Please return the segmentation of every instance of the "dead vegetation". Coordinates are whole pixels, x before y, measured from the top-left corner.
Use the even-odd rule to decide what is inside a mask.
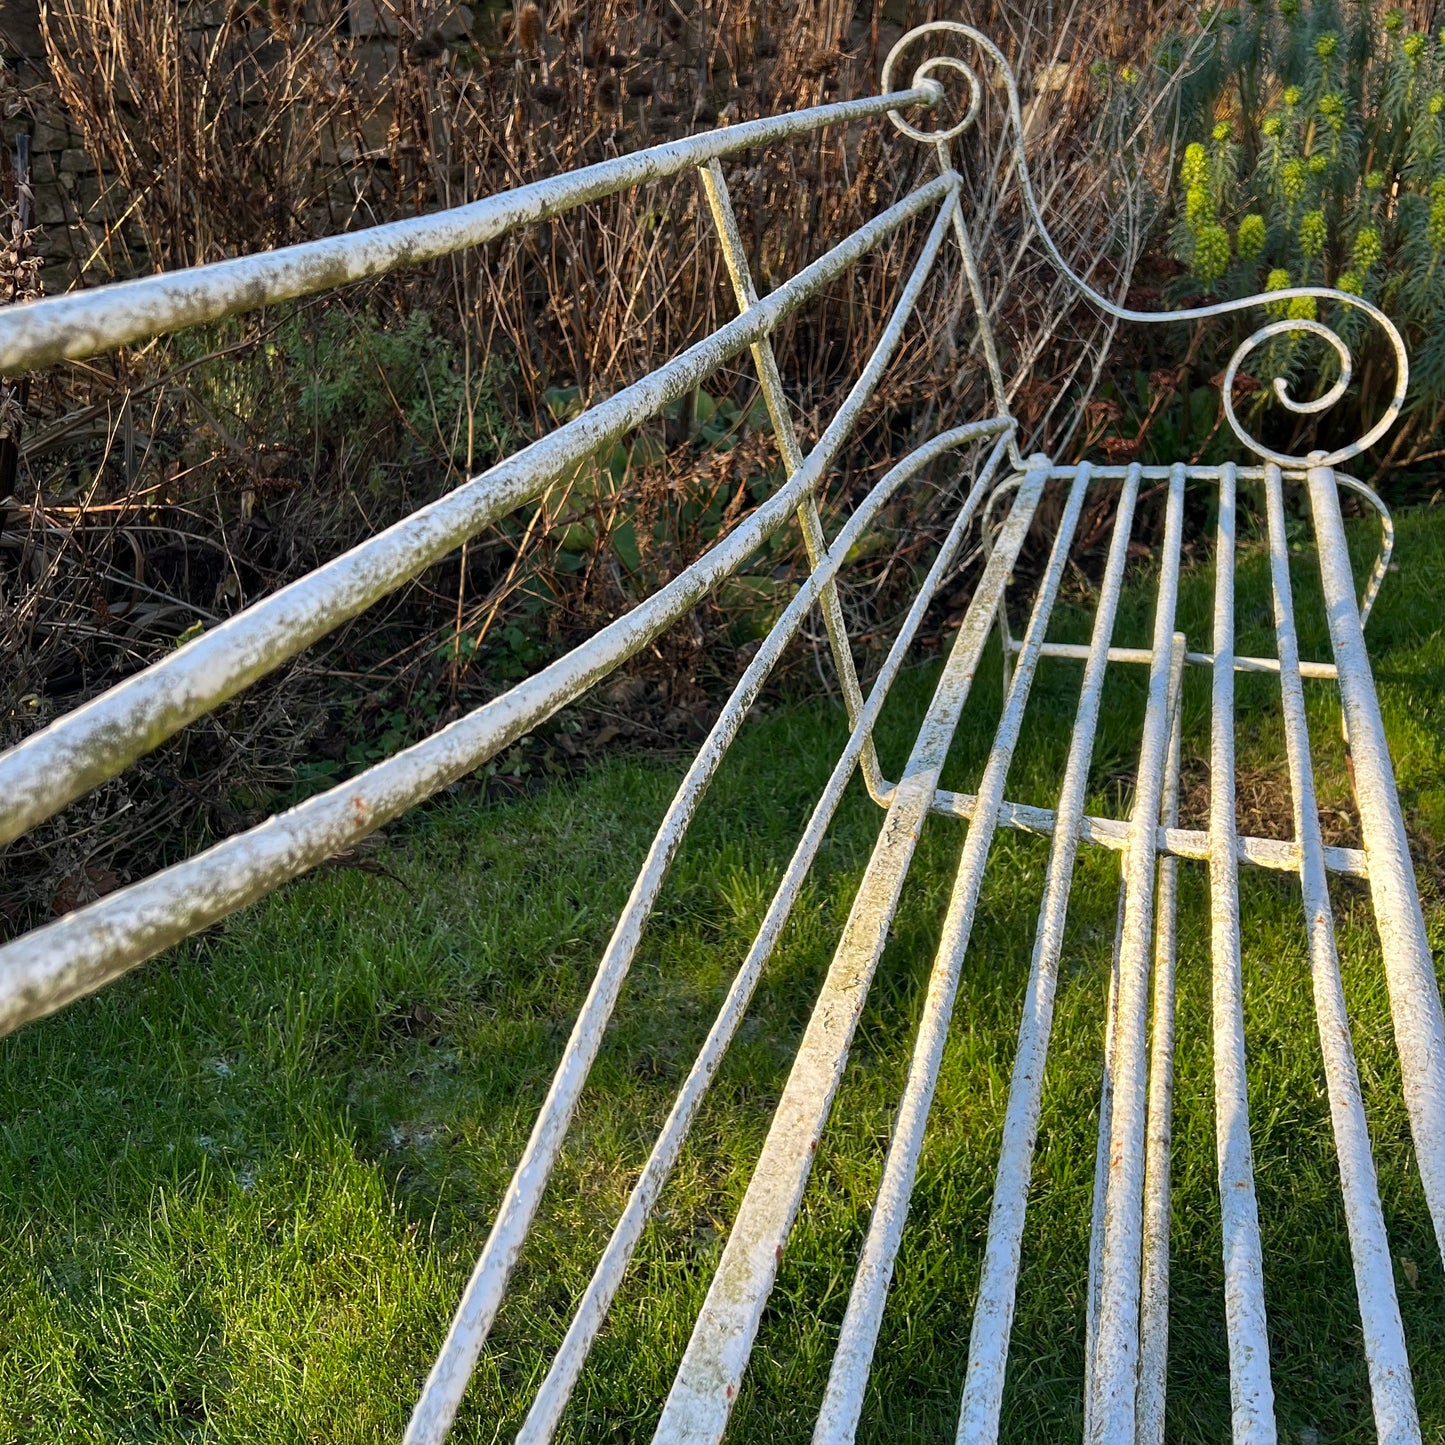
[[[694,180],[686,176],[578,210],[437,265],[311,302],[64,367],[33,380],[0,539],[3,742],[9,742],[477,471],[523,440],[641,375],[733,314],[733,303]],[[202,262],[453,204],[699,129],[872,90],[891,40],[932,13],[920,5],[558,0],[456,25],[451,7],[424,0],[377,0],[390,37],[362,44],[343,0],[310,5],[52,0],[42,10],[52,84],[80,130],[109,200],[85,239],[91,280]],[[432,729],[671,575],[779,480],[743,358],[703,394],[176,741],[9,852],[5,861],[8,926],[100,891],[201,839],[226,833]],[[1089,79],[1091,61],[1143,56],[1163,15],[1011,3],[964,7],[1008,52],[1030,98],[1029,147],[1035,182],[1065,254],[1104,291],[1127,291],[1148,232],[1152,180],[1169,172],[1168,76],[1146,69],[1127,107]],[[1003,151],[1002,108],[995,93],[962,153],[968,217],[1027,442],[1067,453],[1108,354],[1114,328],[1077,302],[1031,239]],[[792,274],[927,174],[934,157],[875,123],[740,157],[727,168],[760,290]],[[828,492],[844,508],[898,448],[990,405],[968,304],[951,259]],[[693,730],[755,628],[798,574],[802,551],[791,541],[748,586],[678,629],[647,663],[639,694],[590,727],[655,743]],[[776,344],[805,447],[817,435],[876,340],[917,237],[881,250],[779,334]],[[943,476],[884,520],[880,545],[851,569],[844,599],[862,642],[882,638],[948,514]],[[588,747],[572,725],[490,769],[515,780]]]

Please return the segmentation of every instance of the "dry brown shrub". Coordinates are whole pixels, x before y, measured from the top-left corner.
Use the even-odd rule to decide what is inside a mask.
[[[472,433],[477,395],[506,413],[512,437],[550,427],[559,387],[591,401],[631,381],[732,315],[735,308],[694,178],[686,175],[558,217],[467,253],[300,309],[301,326],[320,336],[337,308],[356,320],[356,367],[375,373],[366,339],[425,309],[449,349],[464,405],[419,421],[399,397],[390,424],[351,448],[265,408],[223,410],[198,379],[261,363],[296,313],[254,317],[189,345],[158,343],[53,372],[36,391],[25,468],[0,556],[7,573],[3,645],[16,664],[4,697],[8,741],[153,658],[189,625],[224,616],[440,492],[489,458],[492,440]],[[51,0],[42,10],[53,83],[121,203],[92,236],[94,279],[203,262],[466,201],[711,125],[870,92],[892,39],[933,12],[922,5],[563,0],[459,28],[452,6],[431,0],[375,0],[390,38],[364,44],[348,34],[345,0],[265,7],[239,0]],[[675,571],[757,499],[749,483],[768,472],[770,439],[742,425],[732,450],[702,447],[685,416],[655,428],[657,445],[608,495],[559,492],[455,559],[43,829],[7,859],[13,920],[143,870],[181,844],[249,824],[286,794],[302,762],[354,763],[357,734],[406,736],[381,720],[402,715],[423,730],[504,683],[485,647],[527,597],[547,599],[536,645],[556,648],[633,599],[608,538],[630,520],[652,579]],[[1007,2],[963,7],[1008,53],[1029,94],[1029,164],[1063,250],[1103,290],[1124,291],[1145,243],[1150,167],[1169,168],[1154,128],[1122,132],[1086,80],[1090,60],[1146,50],[1164,15]],[[1000,95],[990,89],[980,125],[960,151],[969,220],[1016,409],[1031,444],[1067,450],[1114,333],[1057,275],[1032,238],[1008,165]],[[794,273],[935,169],[934,156],[875,122],[736,157],[726,168],[760,290]],[[828,487],[832,505],[847,505],[900,447],[990,406],[970,310],[951,254],[931,284],[915,328]],[[877,339],[922,232],[886,244],[775,338],[804,445],[816,438]],[[948,517],[944,488],[924,488],[886,519],[887,546],[860,560],[845,595],[859,637],[880,640]],[[652,711],[630,709],[638,733],[673,738],[695,725],[703,700],[729,677],[727,617],[715,607],[675,635],[652,661]],[[756,388],[741,358],[715,384],[746,416]],[[563,539],[582,524],[597,538],[580,569],[562,569]],[[796,574],[802,551],[774,569],[780,585]]]

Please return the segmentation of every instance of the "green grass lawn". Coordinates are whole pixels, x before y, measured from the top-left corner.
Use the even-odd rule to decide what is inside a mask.
[[[392,830],[376,857],[392,875],[335,869],[304,881],[93,998],[0,1044],[0,1439],[34,1441],[377,1441],[398,1439],[524,1141],[599,953],[682,768],[671,761],[616,760],[516,802],[447,801]],[[632,974],[454,1437],[463,1442],[511,1438],[846,732],[835,705],[777,706],[745,730],[680,856]],[[994,847],[860,1434],[870,1441],[952,1440],[1013,1048],[1048,842],[1001,831]],[[562,1429],[567,1440],[648,1440],[876,832],[879,815],[855,784],[639,1252]],[[1247,1027],[1272,1356],[1282,1441],[1374,1439],[1295,882],[1250,872],[1243,879]],[[808,1441],[868,1215],[961,840],[960,824],[936,818],[929,822],[733,1418],[736,1441]],[[1118,855],[1085,849],[1077,871],[1036,1164],[1004,1418],[1007,1441],[1079,1438],[1088,1233],[1104,997],[1117,898]],[[1212,1117],[1205,867],[1183,864],[1169,1436],[1194,1443],[1228,1438],[1228,1393]],[[1445,1441],[1445,1286],[1411,1153],[1367,891],[1337,879],[1334,890],[1345,976],[1426,1440]],[[1369,631],[1407,809],[1423,851],[1445,840],[1445,509],[1402,517],[1398,560]],[[1043,664],[1008,794],[1051,804],[1075,711],[1080,665]],[[1287,816],[1276,683],[1240,677],[1241,787],[1259,817]],[[1095,756],[1093,811],[1125,810],[1143,697],[1143,669],[1114,668]],[[1323,684],[1307,684],[1330,836],[1350,835],[1336,711]],[[970,788],[980,773],[1000,695],[992,665],[971,700],[945,782]],[[901,762],[937,667],[902,678],[879,735],[885,766]],[[1256,547],[1241,558],[1241,650],[1273,652],[1264,561]],[[1180,618],[1193,646],[1208,648],[1211,575],[1202,565],[1187,575]],[[1327,655],[1312,559],[1295,564],[1306,657]],[[1207,746],[1208,678],[1194,669],[1185,690],[1186,753]],[[1127,596],[1117,641],[1147,642],[1152,592],[1140,583]],[[1206,775],[1186,773],[1186,823],[1201,825]],[[1077,598],[1050,635],[1085,639],[1088,615]],[[1436,957],[1445,946],[1445,911],[1423,874]]]

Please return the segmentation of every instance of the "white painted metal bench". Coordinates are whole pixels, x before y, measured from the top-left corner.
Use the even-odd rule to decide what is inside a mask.
[[[982,34],[948,21],[915,30],[894,48],[878,95],[697,135],[432,216],[0,312],[0,375],[74,358],[469,247],[585,202],[697,168],[735,290],[740,314],[678,357],[388,530],[248,609],[0,756],[0,842],[12,841],[529,500],[571,466],[697,386],[750,347],[787,471],[787,481],[748,518],[647,601],[493,702],[297,808],[0,947],[0,1029],[13,1030],[103,986],[106,982],[322,862],[481,764],[583,693],[683,616],[794,516],[801,520],[813,570],[751,660],[675,793],[570,1036],[406,1437],[419,1445],[445,1438],[508,1285],[671,858],[768,673],[814,606],[825,618],[852,732],[542,1383],[520,1437],[550,1439],[705,1093],[746,1011],[853,771],[885,811],[876,845],[659,1422],[658,1442],[715,1441],[724,1433],[924,822],[931,812],[969,820],[911,1063],[814,1439],[848,1441],[856,1431],[989,850],[998,826],[1052,838],[964,1378],[958,1439],[996,1440],[1047,1049],[1075,856],[1082,843],[1121,854],[1122,896],[1105,1046],[1102,1121],[1097,1146],[1085,1389],[1086,1436],[1112,1445],[1163,1440],[1176,877],[1181,857],[1208,863],[1213,945],[1214,1090],[1234,1437],[1238,1442],[1276,1439],[1247,1100],[1239,920],[1239,864],[1298,874],[1378,1437],[1391,1444],[1422,1439],[1338,966],[1328,875],[1368,879],[1384,958],[1404,1092],[1435,1238],[1445,1247],[1445,1023],[1362,630],[1389,557],[1391,529],[1380,499],[1336,468],[1378,440],[1398,415],[1408,385],[1404,350],[1395,327],[1359,298],[1316,287],[1271,293],[1270,301],[1316,296],[1364,312],[1396,348],[1397,391],[1385,415],[1357,442],[1330,453],[1284,456],[1242,429],[1230,402],[1240,362],[1272,336],[1308,330],[1337,349],[1340,382],[1316,402],[1295,402],[1279,382],[1278,399],[1298,413],[1337,401],[1349,384],[1349,351],[1318,321],[1277,320],[1251,335],[1223,378],[1224,415],[1257,464],[1059,466],[1023,453],[987,321],[948,145],[974,122],[984,91],[972,64],[951,56],[929,60],[893,91],[897,58],[926,31],[966,45],[1004,85],[1015,138],[1023,134],[1017,90],[1003,56]],[[939,173],[761,300],[755,295],[720,161],[834,123],[880,117],[938,153]],[[931,438],[892,466],[831,540],[824,535],[815,498],[847,437],[909,328],[921,288],[947,246],[956,246],[979,318],[996,413]],[[812,451],[802,453],[769,339],[779,322],[915,216],[933,219],[878,347]],[[984,460],[867,695],[859,684],[834,580],[882,506],[940,455],[983,446]],[[905,768],[896,783],[882,777],[870,737],[929,604],[989,504],[1008,503]],[[1003,627],[1007,689],[991,753],[975,796],[940,789],[941,770],[1046,485],[1067,488],[1020,640]],[[1290,843],[1237,835],[1234,796],[1234,688],[1238,670],[1279,676],[1296,835]],[[1077,718],[1055,808],[1023,806],[1005,797],[1008,772],[1040,658],[1070,656],[1084,663]],[[1147,667],[1147,696],[1131,817],[1108,819],[1083,812],[1102,687],[1109,663]],[[1348,735],[1363,849],[1325,847],[1314,792],[1302,680],[1337,683]],[[1102,481],[1121,488],[1088,645],[1045,640],[1089,490]],[[1244,482],[1265,496],[1278,655],[1235,655],[1236,496]],[[1299,655],[1290,586],[1282,484],[1302,481],[1309,496],[1334,660],[1306,662]],[[1186,487],[1217,492],[1215,613],[1207,650],[1192,650],[1175,625]],[[1150,647],[1112,646],[1140,487],[1160,483],[1168,496]],[[1180,686],[1186,665],[1212,675],[1207,831],[1179,828]],[[1350,488],[1379,511],[1383,551],[1356,603],[1338,489]],[[1093,305],[1134,323],[1160,319],[1121,308],[1074,276],[1044,228],[1020,143],[1014,173],[1041,244]],[[930,135],[903,120],[904,109],[936,106],[945,70],[963,78],[972,104],[960,123]],[[1262,298],[1168,314],[1195,319],[1262,304]]]

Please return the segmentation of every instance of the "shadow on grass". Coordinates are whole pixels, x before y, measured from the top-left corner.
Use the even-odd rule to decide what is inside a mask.
[[[0,1264],[0,1438],[18,1440],[382,1441],[397,1438],[487,1230],[595,966],[680,769],[647,761],[612,761],[538,795],[502,805],[452,799],[391,831],[382,875],[334,870],[301,882],[91,1000],[0,1044],[0,1208],[10,1245]],[[505,1308],[483,1355],[455,1439],[511,1438],[845,735],[835,708],[783,707],[748,725],[681,853],[625,990]],[[1020,1006],[1048,843],[1007,833],[996,839],[864,1414],[863,1439],[952,1439]],[[878,813],[855,785],[657,1211],[562,1429],[573,1441],[649,1439],[877,830]],[[1243,893],[1248,1047],[1272,1352],[1282,1439],[1367,1440],[1372,1426],[1295,883],[1280,875],[1246,874]],[[926,830],[760,1335],[729,1439],[802,1442],[810,1436],[903,1079],[962,832],[938,818]],[[1054,1441],[1080,1434],[1084,1304],[1103,1010],[1117,895],[1118,856],[1085,851],[1076,871],[1026,1239],[1003,1430],[1009,1441]],[[1169,1438],[1226,1439],[1229,1413],[1212,1114],[1207,884],[1202,864],[1181,867],[1180,1002],[1175,1126]],[[1411,1155],[1367,890],[1335,881],[1341,953],[1426,1438],[1445,1429],[1445,1285]],[[1422,828],[1445,824],[1445,649],[1436,600],[1445,593],[1445,529],[1440,512],[1403,518],[1399,559],[1370,630],[1407,809]],[[1077,664],[1045,662],[1010,782],[1010,797],[1051,804],[1077,702]],[[1094,763],[1092,810],[1125,808],[1142,701],[1142,670],[1114,669]],[[1240,763],[1283,781],[1277,703],[1263,679],[1240,681]],[[987,669],[970,702],[945,782],[976,783],[1000,702],[996,668]],[[902,678],[879,735],[885,763],[897,769],[937,669]],[[1317,684],[1309,696],[1324,799],[1349,801],[1334,705]],[[1193,646],[1207,647],[1211,579],[1204,568],[1187,576],[1180,614]],[[1208,680],[1191,673],[1185,695],[1186,752],[1207,744]],[[1273,652],[1266,609],[1242,606],[1241,650]],[[1127,596],[1118,640],[1147,639],[1150,588]],[[1266,597],[1262,559],[1241,557],[1244,597]],[[1305,655],[1325,655],[1318,610],[1301,618]],[[1082,610],[1061,614],[1052,636],[1088,635]],[[1319,595],[1312,561],[1299,558],[1300,599]]]

